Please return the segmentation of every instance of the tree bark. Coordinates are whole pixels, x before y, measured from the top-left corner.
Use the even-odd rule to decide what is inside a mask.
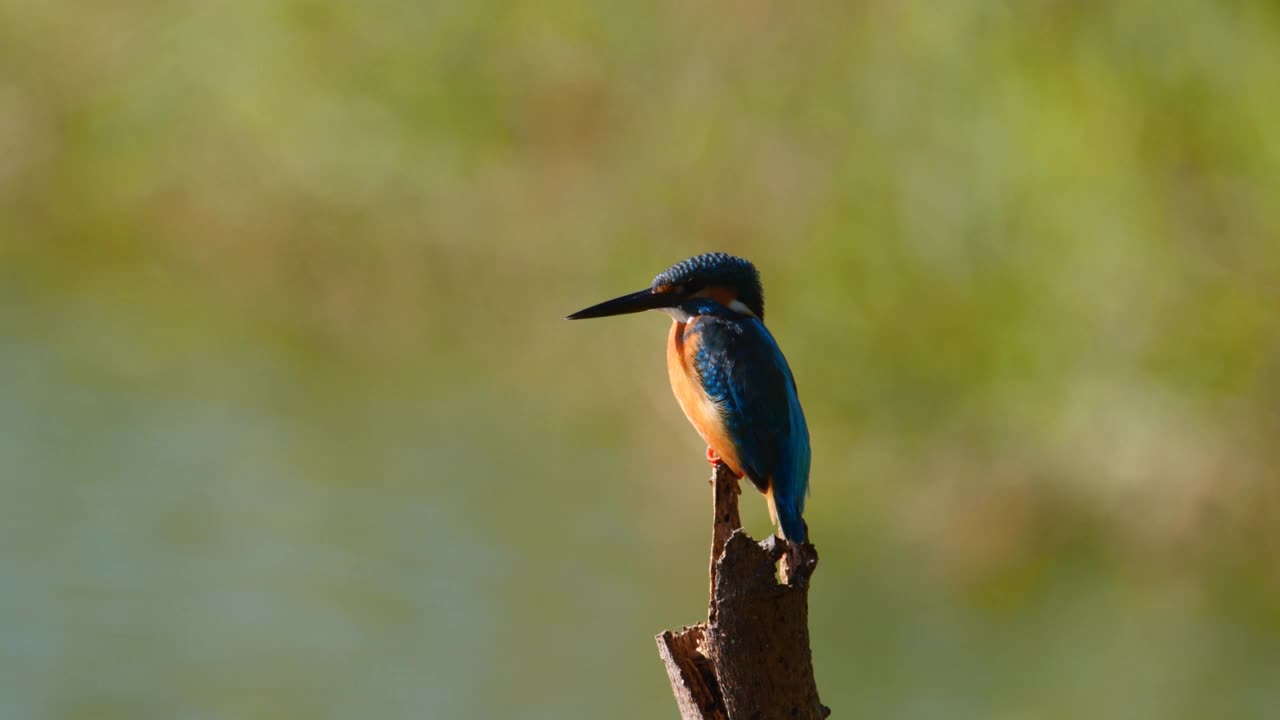
[[[683,720],[821,720],[831,713],[819,700],[812,668],[807,616],[808,583],[818,561],[812,544],[794,545],[773,536],[758,544],[742,531],[737,505],[738,479],[724,465],[718,465],[712,475],[714,518],[710,566],[711,590],[707,621],[675,632],[665,631],[656,639]]]

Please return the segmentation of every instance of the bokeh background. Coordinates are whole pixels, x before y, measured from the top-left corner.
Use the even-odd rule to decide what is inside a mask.
[[[703,450],[666,389],[661,315],[567,324],[565,313],[644,285],[668,264],[712,248],[750,256],[763,270],[771,325],[794,366],[816,448],[809,522],[823,559],[811,593],[814,656],[821,694],[839,718],[1274,718],[1280,706],[1280,9],[1273,1],[704,3],[290,1],[46,3],[0,0],[0,716],[16,718],[662,718],[676,715],[652,635],[703,617],[709,514]],[[753,533],[770,532],[762,501],[744,495]]]

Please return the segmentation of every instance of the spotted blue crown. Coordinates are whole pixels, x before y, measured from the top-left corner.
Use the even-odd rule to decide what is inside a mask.
[[[702,289],[716,286],[732,288],[739,300],[759,318],[764,319],[764,303],[763,290],[758,271],[752,263],[745,259],[722,252],[714,252],[695,256],[674,265],[656,276],[652,284],[653,289],[668,287],[680,287],[687,293],[695,293]]]

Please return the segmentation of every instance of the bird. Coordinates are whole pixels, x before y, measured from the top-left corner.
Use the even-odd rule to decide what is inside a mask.
[[[566,317],[573,320],[607,317],[653,310],[672,316],[666,352],[669,379],[674,396],[689,421],[707,444],[707,458],[714,466],[722,463],[738,477],[747,477],[765,496],[772,520],[786,541],[799,544],[808,543],[808,528],[802,516],[808,491],[811,455],[808,429],[791,369],[773,336],[764,323],[764,293],[757,268],[746,259],[719,251],[691,257],[658,274],[648,288],[585,308]]]

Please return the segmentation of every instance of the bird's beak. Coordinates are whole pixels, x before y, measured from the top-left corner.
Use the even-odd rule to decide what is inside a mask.
[[[640,291],[609,300],[573,313],[565,318],[570,320],[596,318],[641,312],[648,310],[672,307],[679,302],[679,298],[676,294],[668,292],[656,292],[651,289],[645,289]]]

